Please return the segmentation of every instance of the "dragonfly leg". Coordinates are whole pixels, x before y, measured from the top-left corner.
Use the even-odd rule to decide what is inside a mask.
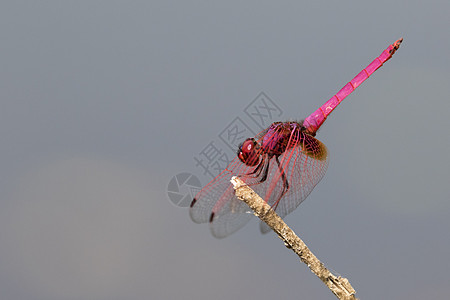
[[[256,168],[252,171],[244,175],[240,175],[239,177],[244,178],[248,176],[249,177],[257,178],[261,175],[262,171],[263,173],[262,179],[257,182],[248,185],[253,185],[258,184],[265,181],[267,179],[268,173],[268,168],[269,160],[267,155],[264,155],[261,160],[261,161]]]
[[[289,188],[289,183],[286,176],[284,171],[280,164],[280,163],[277,156],[275,158],[278,166],[281,173],[282,178],[284,183],[284,189],[283,196],[284,194]]]
[[[275,211],[282,197],[286,194],[289,189],[289,183],[287,179],[286,175],[283,169],[280,164],[279,159],[278,161],[278,156],[274,156],[276,161],[282,177],[283,183],[283,191],[278,199],[274,204],[272,207]]]
[[[246,174],[247,175],[251,175],[256,174],[256,178],[257,177],[260,175],[261,169],[265,162],[264,156],[261,160],[261,161],[256,168],[252,171]]]
[[[268,175],[270,160],[269,157],[266,161],[264,169],[263,173],[264,172],[262,177],[260,181],[258,182],[261,183],[265,181],[266,181]]]

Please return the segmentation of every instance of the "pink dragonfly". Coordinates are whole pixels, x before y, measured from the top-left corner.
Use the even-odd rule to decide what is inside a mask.
[[[190,207],[190,216],[195,223],[204,223],[209,222],[212,234],[218,238],[226,237],[245,225],[250,219],[252,215],[250,209],[244,202],[237,199],[234,194],[234,190],[230,182],[231,176],[237,176],[245,182],[269,204],[282,217],[295,210],[312,191],[325,174],[328,163],[328,155],[326,146],[315,138],[316,133],[331,112],[350,94],[373,73],[392,57],[401,44],[401,38],[385,50],[336,94],[317,110],[302,122],[276,122],[253,138],[246,139],[240,146],[237,152],[237,156],[222,173],[215,178],[198,193],[193,200]],[[269,231],[268,226],[261,221],[261,233]]]

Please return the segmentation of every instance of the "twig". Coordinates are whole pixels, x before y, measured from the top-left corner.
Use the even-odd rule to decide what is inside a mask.
[[[310,269],[339,299],[358,299],[354,296],[356,292],[347,279],[342,277],[337,277],[330,272],[317,258],[309,249],[306,245],[287,225],[266,202],[240,179],[234,176],[231,181],[234,187],[236,196],[250,207],[258,217],[274,230],[288,249],[292,249]]]

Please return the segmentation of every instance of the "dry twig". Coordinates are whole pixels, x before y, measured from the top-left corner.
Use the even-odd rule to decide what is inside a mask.
[[[257,217],[258,217],[274,230],[288,249],[292,249],[310,269],[339,299],[357,299],[355,296],[356,291],[352,287],[347,279],[342,277],[337,277],[330,272],[317,258],[309,249],[306,245],[287,225],[266,202],[240,179],[234,176],[231,181],[234,187],[237,198],[245,202],[254,212]]]

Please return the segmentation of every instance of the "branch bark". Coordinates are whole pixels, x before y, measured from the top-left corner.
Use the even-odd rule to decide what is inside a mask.
[[[353,300],[358,300],[355,296],[356,291],[352,287],[347,279],[342,277],[337,277],[330,272],[309,249],[306,245],[288,226],[264,200],[258,195],[240,179],[234,176],[231,181],[234,187],[237,198],[243,201],[253,210],[255,215],[263,221],[275,231],[287,248],[292,250],[299,256],[300,260],[306,264],[310,269],[331,291],[338,299]]]

